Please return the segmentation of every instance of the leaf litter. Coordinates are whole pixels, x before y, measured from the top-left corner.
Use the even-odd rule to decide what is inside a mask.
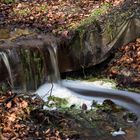
[[[103,105],[97,105],[96,109],[87,110],[84,103],[81,107],[81,109],[77,109],[73,106],[69,108],[52,110],[44,110],[42,102],[38,97],[32,95],[24,96],[20,96],[9,91],[5,93],[0,92],[0,138],[3,140],[69,140],[75,140],[88,139],[93,138],[97,140],[103,140],[107,139],[112,140],[111,133],[120,130],[120,127],[126,134],[126,138],[132,139],[136,137],[136,128],[135,124],[137,121],[136,115],[128,112],[115,105],[112,101],[108,100],[104,101]],[[127,120],[131,120],[131,123],[127,123]],[[8,101],[5,99],[9,99]]]
[[[128,44],[123,46],[118,49],[113,60],[110,63],[106,71],[106,74],[110,76],[109,77],[117,80],[118,82],[118,86],[121,87],[122,87],[138,88],[139,89],[140,87],[140,38],[137,38],[135,42],[128,43]]]
[[[27,26],[36,27],[43,30],[50,31],[54,33],[61,34],[65,33],[70,29],[78,26],[81,22],[83,20],[89,16],[95,9],[99,8],[106,3],[109,3],[110,5],[117,6],[122,3],[123,3],[124,0],[96,0],[46,0],[35,0],[37,1],[31,0],[24,1],[20,0],[16,2],[12,1],[14,2],[5,5],[4,1],[0,3],[0,20],[2,23],[9,24],[22,24],[23,26]]]

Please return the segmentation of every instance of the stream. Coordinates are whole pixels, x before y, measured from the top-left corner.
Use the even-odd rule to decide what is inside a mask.
[[[23,49],[21,48],[17,48],[5,50],[1,50],[0,55],[1,64],[3,64],[6,69],[9,76],[8,81],[9,84],[10,82],[11,89],[15,91],[15,90],[26,91],[33,91],[37,94],[46,102],[48,101],[48,97],[51,95],[61,98],[63,98],[67,99],[69,103],[69,107],[74,104],[80,105],[79,106],[79,107],[83,105],[81,104],[86,104],[88,109],[90,109],[93,100],[97,101],[101,105],[105,99],[109,99],[111,100],[118,105],[124,108],[133,112],[139,116],[140,116],[140,94],[132,92],[125,91],[114,89],[110,87],[103,86],[101,85],[97,85],[91,82],[84,82],[76,80],[60,80],[60,74],[58,66],[57,53],[57,45],[53,43],[51,43],[49,47],[46,47],[49,58],[49,65],[45,62],[48,61],[45,57],[46,51],[42,50],[39,48],[33,48],[35,49],[27,48]],[[123,131],[120,129],[116,135],[123,134]],[[15,66],[18,66],[16,70],[14,70],[15,64],[17,64],[18,63],[19,64]],[[137,130],[137,134],[139,134],[139,127]],[[137,140],[140,139],[139,135]],[[47,69],[49,69],[49,72],[47,72]]]

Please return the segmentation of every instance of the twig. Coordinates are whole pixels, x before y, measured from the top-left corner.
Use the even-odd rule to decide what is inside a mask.
[[[52,96],[52,92],[54,85],[51,79],[51,87],[47,93],[41,98],[43,98],[50,93],[50,98]]]

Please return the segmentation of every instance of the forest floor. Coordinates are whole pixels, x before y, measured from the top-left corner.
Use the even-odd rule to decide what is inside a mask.
[[[132,42],[125,45],[119,48],[115,54],[115,56],[108,65],[107,69],[105,71],[104,75],[107,75],[109,78],[114,79],[118,82],[118,87],[123,87],[127,88],[131,90],[131,88],[137,88],[140,92],[140,38],[139,38],[134,42]]]
[[[117,139],[122,140],[126,139],[133,140],[137,140],[136,135],[136,128],[137,117],[132,113],[130,113],[123,109],[117,106],[113,102],[107,101],[101,106],[96,104],[96,109],[87,110],[83,108],[77,111],[74,107],[63,109],[55,110],[51,111],[43,110],[42,106],[44,105],[38,97],[34,98],[28,95],[24,96],[17,95],[9,91],[5,93],[0,92],[0,140],[64,140],[77,140],[75,139],[83,140],[89,139],[102,140],[112,140]],[[18,24],[22,27],[32,27],[51,32],[56,33],[67,36],[68,32],[68,29],[72,29],[80,25],[82,21],[86,18],[91,15],[94,10],[97,9],[106,3],[113,6],[117,6],[125,0],[79,0],[48,0],[50,1],[42,0],[30,0],[24,1],[20,0],[16,2],[9,0],[3,0],[3,2],[0,2],[0,24]],[[140,66],[140,46],[140,42],[138,38],[135,43],[131,43],[119,49],[119,53],[115,57],[110,64],[106,72],[110,78],[115,78],[122,77],[122,73],[125,76],[123,80],[121,80],[120,85],[128,85],[128,80],[130,85],[134,84],[139,86],[140,80]],[[126,135],[122,135],[118,137],[112,137],[111,134],[112,133],[119,130],[120,127],[125,131]],[[107,11],[103,11],[106,13]]]
[[[54,33],[66,35],[68,31],[77,27],[88,17],[93,14],[95,10],[98,9],[103,6],[104,7],[100,9],[102,10],[98,10],[95,14],[99,15],[103,12],[105,14],[111,5],[112,6],[117,6],[123,3],[125,1],[123,0],[76,0],[78,1],[72,0],[40,0],[35,0],[37,1],[31,0],[27,0],[25,1],[19,0],[15,3],[14,0],[3,0],[3,2],[0,2],[0,23],[3,24],[11,24],[13,25],[20,24],[25,27],[35,27],[39,29],[47,31],[47,32],[50,31]]]
[[[18,95],[8,92],[6,93],[1,93],[0,96],[0,139],[3,140],[87,140],[93,140],[91,139],[100,140],[112,140],[116,139],[122,140],[126,139],[137,140],[137,129],[136,125],[137,121],[137,117],[136,115],[125,110],[119,107],[109,100],[104,100],[103,105],[99,105],[94,102],[93,107],[95,107],[90,110],[86,110],[83,106],[82,109],[75,109],[73,105],[69,108],[65,108],[56,110],[45,110],[42,108],[43,104],[39,98],[35,96],[34,98],[30,95],[23,96],[18,94]],[[119,131],[120,127],[125,135],[121,135],[112,137],[113,133],[115,135],[116,131]]]

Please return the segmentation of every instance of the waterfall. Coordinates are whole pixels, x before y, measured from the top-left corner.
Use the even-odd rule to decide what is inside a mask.
[[[10,87],[13,88],[14,87],[13,76],[12,78],[12,73],[10,65],[7,54],[4,52],[0,52],[0,57],[3,61],[8,72],[10,80]]]
[[[6,67],[10,81],[10,87],[12,87],[13,91],[22,92],[31,91],[35,91],[41,85],[46,82],[57,83],[59,83],[60,79],[60,76],[58,68],[57,51],[57,46],[55,43],[51,43],[51,44],[46,46],[46,45],[38,47],[28,47],[30,48],[25,47],[5,49],[1,50],[0,55],[0,59],[1,57],[2,61],[4,64],[3,66],[1,65],[2,70],[3,69],[2,67]],[[7,78],[7,74],[4,78],[6,79]],[[45,55],[50,54],[47,56]]]
[[[3,49],[0,53],[1,62],[0,71],[1,71],[4,73],[3,77],[0,82],[3,83],[6,81],[6,80],[8,76],[10,80],[9,84],[13,91],[19,92],[34,91],[42,84],[45,82],[46,74],[46,66],[45,62],[44,53],[41,49],[36,47],[37,48],[19,48]],[[5,67],[7,71],[4,71]],[[9,74],[7,76],[6,72]]]
[[[47,47],[48,51],[49,51],[51,64],[52,70],[51,74],[47,76],[47,80],[54,83],[59,83],[60,79],[60,74],[58,66],[57,50],[57,45],[54,43],[52,43],[51,46]]]

